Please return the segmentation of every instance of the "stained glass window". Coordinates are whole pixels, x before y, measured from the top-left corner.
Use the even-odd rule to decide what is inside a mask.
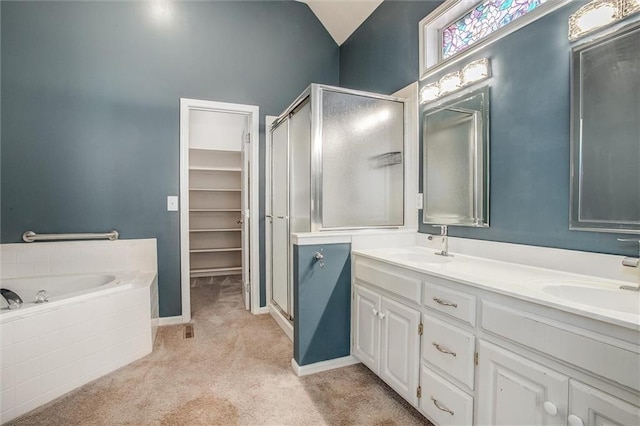
[[[540,6],[549,0],[487,0],[482,2],[460,18],[442,29],[442,57],[445,59],[463,50],[492,33]]]

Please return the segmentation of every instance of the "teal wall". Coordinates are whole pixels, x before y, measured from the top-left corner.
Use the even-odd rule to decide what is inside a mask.
[[[169,20],[159,23],[152,15],[153,2],[20,2],[1,2],[1,184],[1,243],[19,242],[22,232],[31,229],[41,232],[93,232],[117,229],[123,238],[158,238],[160,316],[181,315],[178,212],[166,212],[166,196],[179,193],[179,97],[258,105],[260,109],[260,145],[264,146],[264,115],[277,115],[311,82],[338,85],[340,49],[306,5],[288,1],[246,1],[170,2]],[[261,147],[260,252],[264,262],[264,151]],[[261,280],[264,306],[264,263]]]
[[[585,1],[576,1],[474,54],[469,60],[485,57],[492,59],[493,77],[490,81],[491,91],[490,180],[490,226],[487,230],[450,226],[450,235],[460,237],[615,254],[637,255],[637,247],[616,241],[618,235],[569,230],[569,176],[570,77],[569,73],[570,45],[567,38],[567,18]],[[383,3],[340,50],[340,80],[342,85],[390,94],[418,78],[418,24],[435,2],[402,2],[388,1]],[[420,83],[425,84],[461,66],[459,63]],[[410,35],[400,39],[395,36],[403,27]],[[420,232],[435,232],[433,227],[420,225]],[[426,13],[416,13],[409,17],[407,11],[421,8]],[[420,190],[422,190],[422,168],[420,174]],[[419,223],[423,219],[420,210]]]
[[[342,357],[350,355],[351,275],[350,244],[325,244],[321,245],[294,245],[293,259],[294,271],[294,358],[300,366]],[[315,252],[321,252],[324,257],[324,268],[314,257]]]

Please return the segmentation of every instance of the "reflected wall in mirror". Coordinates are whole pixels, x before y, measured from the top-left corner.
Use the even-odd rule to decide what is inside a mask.
[[[424,112],[423,117],[423,130],[424,174],[423,191],[424,195],[423,222],[427,224],[440,224],[485,227],[489,225],[489,87],[484,87],[480,89],[439,105],[435,108]]]
[[[631,233],[640,233],[640,48],[640,22],[592,42],[575,47],[572,51],[572,100],[571,229],[590,231],[609,231]]]

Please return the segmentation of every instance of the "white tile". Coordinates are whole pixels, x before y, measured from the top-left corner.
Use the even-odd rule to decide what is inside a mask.
[[[23,246],[22,250],[18,252],[17,261],[18,264],[24,263],[25,264],[29,263],[33,264],[35,270],[42,270],[45,274],[49,272],[49,243],[34,243]]]
[[[15,365],[16,359],[16,345],[8,345],[0,348],[0,368],[4,369]]]
[[[40,376],[23,383],[19,384],[15,387],[15,397],[16,409],[21,405],[37,397],[40,393]]]
[[[61,330],[56,330],[43,335],[39,336],[41,347],[41,353],[44,354],[59,349],[63,346],[62,341],[62,334]]]
[[[15,380],[16,386],[20,386],[22,384],[38,376],[41,374],[41,359],[37,357],[26,361],[17,363],[13,368],[15,371]]]
[[[19,244],[0,244],[0,261],[4,262],[4,261],[12,263],[17,263],[17,256]]]
[[[35,337],[35,338],[18,343],[13,346],[15,349],[14,353],[16,362],[20,362],[24,361],[40,356],[41,352],[41,342],[39,338]]]
[[[0,260],[0,278],[12,278],[17,276],[17,263],[4,259]]]
[[[16,405],[15,409],[15,415],[20,416],[38,407],[43,404],[42,397],[38,396],[27,401],[21,404]],[[17,394],[16,399],[17,401]]]
[[[57,309],[53,309],[38,315],[39,327],[39,335],[45,335],[51,333],[60,329],[60,321],[62,317],[61,309],[59,308]],[[64,307],[61,308],[64,309]]]
[[[5,391],[14,386],[15,386],[15,370],[12,366],[7,368],[3,368],[0,372],[0,391]]]
[[[4,424],[8,422],[16,417],[14,408],[8,409],[10,410],[0,412],[0,424]]]
[[[41,329],[44,324],[41,319],[42,315],[35,315],[29,317],[18,319],[20,320],[16,321],[14,333],[14,342],[18,343],[36,337],[41,333]]]
[[[34,272],[33,263],[18,263],[17,266],[17,277],[33,276],[33,270]]]
[[[63,274],[68,272],[66,261],[66,254],[65,249],[52,247],[49,254],[49,268],[51,274]]]
[[[14,339],[15,321],[0,324],[0,348],[14,343]]]
[[[80,375],[77,365],[71,364],[66,365],[44,373],[41,378],[42,392],[45,393],[49,392],[64,385],[65,384],[78,379]]]
[[[3,391],[0,395],[0,412],[4,413],[8,410],[14,409],[15,405],[15,388],[11,388]],[[2,418],[3,423],[6,419]]]
[[[66,347],[48,353],[40,357],[41,363],[42,372],[45,373],[49,371],[55,370],[69,364],[68,356],[70,351],[70,347]]]

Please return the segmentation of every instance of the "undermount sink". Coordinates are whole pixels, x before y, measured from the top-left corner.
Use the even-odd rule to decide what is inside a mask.
[[[448,257],[437,255],[432,251],[425,251],[423,252],[404,251],[394,252],[390,253],[389,256],[391,259],[410,262],[415,263],[447,263],[451,261],[451,257]]]
[[[640,292],[611,288],[603,288],[588,286],[578,281],[568,281],[561,284],[545,285],[541,290],[548,295],[576,303],[638,315],[640,315]]]

